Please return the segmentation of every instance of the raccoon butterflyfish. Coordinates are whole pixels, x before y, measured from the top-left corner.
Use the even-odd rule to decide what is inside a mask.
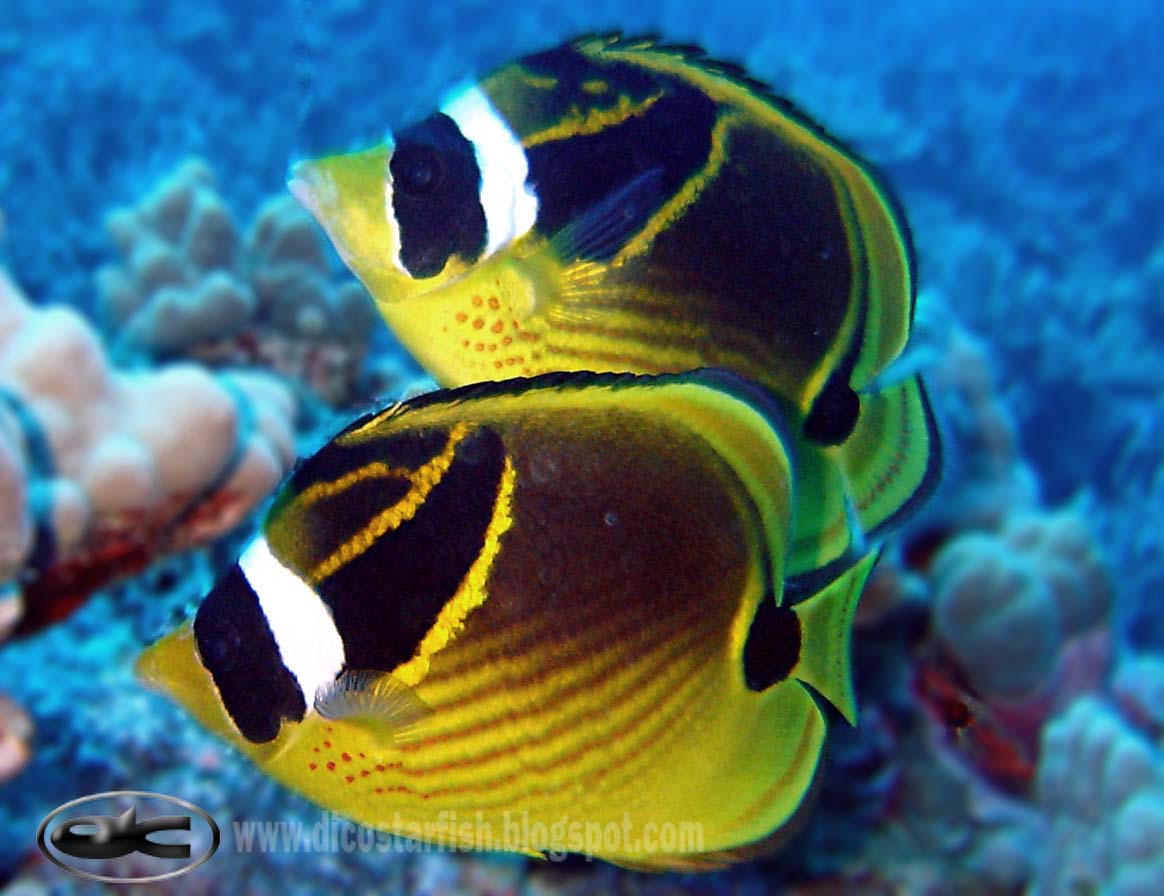
[[[443,386],[563,370],[675,372],[704,367],[727,367],[775,391],[797,410],[795,453],[803,455],[798,526],[788,560],[791,574],[818,571],[800,583],[810,590],[861,555],[865,544],[902,519],[933,489],[938,461],[937,436],[921,380],[897,365],[911,329],[915,293],[911,243],[904,216],[886,186],[865,162],[794,109],[730,66],[706,60],[699,51],[607,36],[586,38],[520,59],[450,96],[440,111],[369,150],[298,163],[292,170],[289,188],[325,229],[344,260],[366,285],[396,335]]]
[[[298,468],[278,494],[260,533],[187,623],[147,649],[138,672],[283,784],[323,806],[370,826],[455,848],[587,852],[613,862],[653,869],[715,867],[762,850],[805,802],[826,735],[820,697],[854,721],[848,649],[851,617],[872,558],[867,558],[809,599],[791,606],[781,593],[794,483],[780,415],[765,394],[730,374],[704,371],[678,375],[554,374],[427,395],[354,423]],[[665,849],[649,832],[673,832]]]

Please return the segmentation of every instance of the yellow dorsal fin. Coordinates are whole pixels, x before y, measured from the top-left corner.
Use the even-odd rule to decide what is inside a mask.
[[[879,556],[874,552],[866,556],[841,576],[810,597],[793,607],[801,623],[802,640],[800,658],[791,675],[813,688],[835,706],[851,725],[856,725],[857,710],[851,675],[850,646],[853,617],[866,580]]]

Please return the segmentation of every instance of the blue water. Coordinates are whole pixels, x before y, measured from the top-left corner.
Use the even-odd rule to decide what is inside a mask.
[[[282,192],[287,165],[297,158],[364,145],[434,108],[446,91],[516,56],[594,29],[658,34],[743,65],[877,163],[900,194],[917,243],[922,299],[973,333],[985,348],[995,398],[1007,416],[1044,508],[1074,507],[1087,521],[1111,571],[1117,598],[1110,625],[1115,651],[1164,651],[1164,104],[1164,10],[1153,0],[922,3],[917,0],[804,0],[706,3],[681,0],[558,2],[144,2],[5,0],[0,11],[0,259],[35,302],[95,311],[94,272],[117,257],[102,220],[110,208],[135,202],[187,156],[206,159],[235,217],[245,222],[264,198]],[[0,645],[0,689],[29,709],[36,727],[35,759],[24,775],[0,787],[0,883],[27,865],[37,821],[52,806],[89,790],[150,785],[247,818],[258,810],[318,816],[212,746],[175,710],[140,694],[127,669],[139,643],[158,632],[170,608],[193,601],[231,551],[171,559],[141,579],[104,591],[66,622],[32,639]],[[282,856],[271,867],[335,889],[370,885],[418,887],[367,858]],[[773,865],[666,886],[762,892],[783,873]],[[246,873],[220,860],[218,881],[246,887]],[[805,841],[829,856],[858,849],[858,836],[839,844]],[[969,475],[955,444],[946,478],[956,484]],[[606,868],[593,886],[614,888],[622,878]],[[207,764],[192,780],[182,771],[199,757]],[[813,868],[812,857],[800,854],[786,867]]]

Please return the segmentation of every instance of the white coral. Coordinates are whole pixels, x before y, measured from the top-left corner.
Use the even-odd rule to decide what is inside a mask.
[[[298,407],[288,387],[261,373],[227,377],[186,362],[147,372],[120,372],[110,366],[101,342],[86,321],[70,308],[33,308],[0,271],[0,387],[9,397],[7,410],[0,414],[0,581],[15,577],[29,560],[40,499],[42,519],[54,535],[54,560],[66,559],[85,551],[94,534],[128,519],[160,527],[183,522],[180,517],[212,494],[230,494],[229,511],[200,527],[200,539],[219,534],[273,490],[295,460],[293,423]],[[27,429],[31,419],[47,445],[50,465],[38,471]]]
[[[1056,896],[1081,892],[1110,896],[1155,896],[1164,893],[1164,755],[1109,704],[1097,697],[1083,697],[1044,729],[1035,796],[1046,816],[1047,835],[1032,896]]]
[[[1103,623],[1113,600],[1109,575],[1084,521],[1072,510],[1022,514],[1009,521],[1001,533],[970,532],[953,539],[934,561],[934,626],[936,635],[978,692],[992,696],[1018,698],[1035,695],[1053,680],[1065,642]]]

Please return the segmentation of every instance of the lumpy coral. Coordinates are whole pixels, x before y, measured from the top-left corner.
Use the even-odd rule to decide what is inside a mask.
[[[27,764],[31,757],[32,724],[26,712],[8,697],[0,693],[0,784],[17,775]]]
[[[47,622],[120,572],[137,570],[157,554],[202,543],[229,530],[274,489],[294,460],[295,398],[283,384],[264,374],[216,375],[195,364],[181,363],[141,372],[123,372],[111,366],[99,337],[80,314],[68,308],[32,306],[0,271],[0,581],[16,579],[24,593],[24,624]]]
[[[1038,799],[1046,819],[1046,837],[1034,889],[1037,894],[1094,893],[1104,896],[1156,896],[1164,891],[1164,755],[1139,731],[1134,728],[1107,702],[1093,696],[1080,699],[1046,727],[1037,784]]]
[[[942,645],[957,661],[972,686],[982,694],[1011,698],[1030,696],[1046,685],[1055,675],[1065,643],[1104,622],[1112,600],[1112,588],[1089,531],[1074,512],[1067,510],[1051,514],[1025,514],[1011,519],[1000,533],[971,532],[953,539],[936,557],[933,572],[935,587],[933,614],[935,631]]]
[[[193,358],[215,365],[254,364],[304,382],[329,403],[352,401],[377,318],[370,299],[355,280],[333,278],[325,248],[314,225],[289,196],[270,199],[261,207],[244,239],[205,162],[189,159],[134,207],[117,209],[107,217],[108,230],[124,261],[98,271],[99,314],[120,352],[144,354],[149,359]]]

